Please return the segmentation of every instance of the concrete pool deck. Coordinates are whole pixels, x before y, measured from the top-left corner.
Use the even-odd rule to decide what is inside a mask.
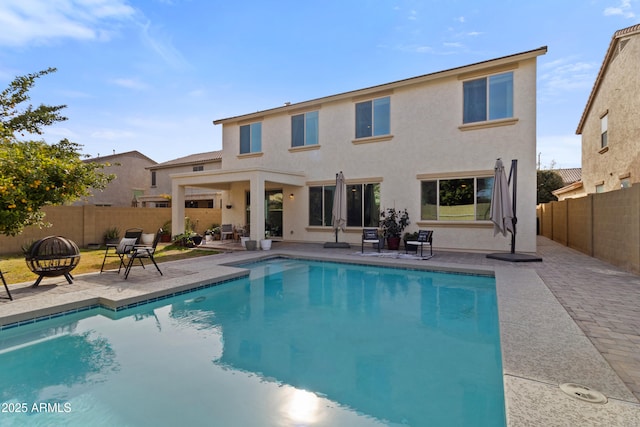
[[[115,308],[212,283],[246,275],[246,271],[231,264],[275,255],[446,271],[461,271],[495,275],[498,299],[507,422],[509,426],[570,425],[636,426],[640,417],[640,277],[560,245],[543,237],[538,237],[538,254],[544,261],[540,263],[513,263],[488,259],[482,254],[436,251],[434,259],[426,260],[380,256],[361,256],[359,244],[347,249],[324,249],[322,244],[274,243],[271,251],[232,251],[234,245],[222,246],[230,251],[212,256],[160,264],[164,276],[160,276],[154,268],[135,268],[127,281],[114,271],[77,276],[70,286],[63,277],[46,279],[34,290],[29,283],[10,286],[15,301],[0,299],[0,326],[42,317],[97,304]],[[602,393],[609,399],[606,404],[588,403],[567,395],[558,386],[564,383],[577,383]]]

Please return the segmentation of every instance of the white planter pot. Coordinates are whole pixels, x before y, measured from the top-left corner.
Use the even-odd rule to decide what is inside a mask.
[[[272,240],[270,239],[263,239],[260,241],[260,245],[262,250],[270,250],[271,248]]]
[[[250,237],[242,237],[240,238],[241,242],[241,246],[244,248],[246,248],[246,241],[250,240]]]
[[[155,237],[155,234],[153,233],[143,233],[140,240],[141,244],[145,245],[150,246],[152,245]]]
[[[213,236],[211,235],[205,235],[205,242],[208,243],[209,243],[213,241]]]

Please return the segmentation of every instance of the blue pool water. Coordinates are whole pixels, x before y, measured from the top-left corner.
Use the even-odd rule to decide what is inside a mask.
[[[139,426],[367,426],[390,425],[432,426],[505,425],[504,402],[494,278],[298,260],[277,259],[249,265],[251,277],[116,313],[100,308],[0,332],[0,425]]]

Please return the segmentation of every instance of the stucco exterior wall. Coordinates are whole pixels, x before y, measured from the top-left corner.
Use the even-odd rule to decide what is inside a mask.
[[[582,179],[586,193],[595,193],[597,184],[602,184],[604,192],[620,189],[622,178],[628,177],[631,183],[640,183],[640,88],[640,33],[626,37],[621,37],[621,41],[628,39],[624,47],[608,64],[584,122],[582,133]],[[605,113],[608,118],[608,146],[601,150],[601,118]]]
[[[116,207],[131,207],[134,196],[134,189],[143,192],[147,192],[150,187],[150,175],[146,168],[155,164],[153,161],[141,155],[136,151],[106,157],[93,159],[91,160],[100,163],[110,163],[102,171],[107,174],[113,174],[117,177],[103,190],[93,190],[93,196],[81,200],[75,203],[75,205],[100,205]]]
[[[423,228],[434,230],[434,246],[453,250],[506,251],[510,250],[510,237],[494,236],[492,224],[488,221],[461,222],[420,221],[420,187],[423,176],[449,178],[476,176],[492,176],[496,158],[502,158],[508,171],[511,159],[518,159],[517,230],[516,251],[535,252],[536,216],[536,58],[518,62],[514,67],[514,122],[503,126],[461,129],[463,105],[462,81],[460,76],[453,76],[360,97],[331,102],[292,112],[319,111],[319,146],[291,148],[291,111],[267,115],[261,120],[249,120],[223,124],[223,146],[224,170],[263,168],[304,172],[307,185],[303,187],[283,187],[284,199],[284,239],[319,242],[333,240],[331,228],[308,227],[308,186],[335,183],[335,173],[343,170],[347,183],[381,182],[381,208],[408,208],[412,224],[407,231]],[[372,138],[368,141],[354,141],[355,102],[380,96],[391,96],[391,138]],[[262,120],[262,154],[239,155],[239,126]],[[223,211],[224,222],[244,223],[244,194],[249,185],[235,183],[227,195],[233,202],[234,209]],[[353,228],[340,236],[351,243],[360,244],[361,228]]]

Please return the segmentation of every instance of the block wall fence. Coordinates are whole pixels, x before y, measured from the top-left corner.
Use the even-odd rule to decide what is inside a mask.
[[[635,273],[640,273],[640,184],[634,184],[632,187],[604,193],[590,194],[585,197],[554,202],[538,205],[537,212],[539,234],[571,248]]]
[[[127,228],[142,228],[144,233],[154,233],[161,227],[171,220],[171,208],[144,208],[98,207],[91,205],[83,206],[50,206],[43,209],[46,213],[45,221],[51,223],[52,227],[47,228],[27,227],[22,234],[12,237],[0,236],[0,254],[10,254],[21,253],[22,247],[34,241],[47,236],[58,235],[71,239],[80,247],[84,248],[93,243],[103,244],[103,235],[108,228],[117,227],[120,231],[121,238]],[[221,209],[185,208],[185,214],[194,224],[196,232],[202,233],[213,224],[221,224]]]

